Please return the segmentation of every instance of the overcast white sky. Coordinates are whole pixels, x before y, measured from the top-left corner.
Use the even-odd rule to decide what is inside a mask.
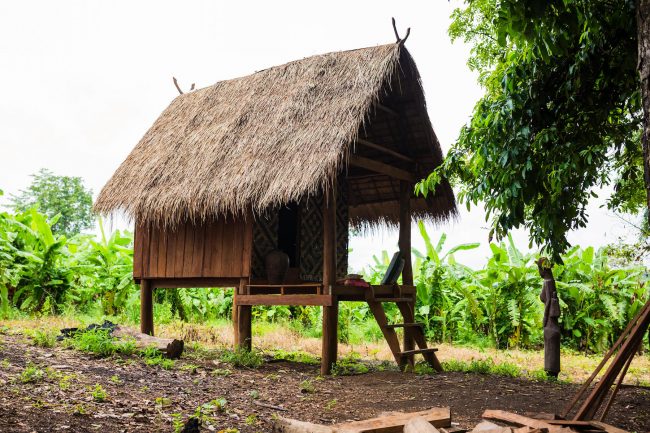
[[[251,1],[229,2],[205,1],[38,1],[0,2],[0,189],[13,194],[30,184],[29,175],[45,167],[60,175],[81,176],[96,194],[163,109],[177,94],[170,78],[175,75],[186,90],[193,81],[199,87],[314,54],[376,45],[395,41],[389,18],[395,17],[402,34],[409,25],[412,29],[407,45],[418,64],[424,84],[432,122],[445,151],[449,148],[482,92],[466,65],[468,48],[459,43],[452,45],[447,35],[450,14],[458,2],[436,1],[338,1],[319,2],[297,1]],[[463,207],[460,220],[429,230],[436,240],[443,231],[448,234],[448,245],[480,241],[481,249],[459,255],[459,261],[480,267],[489,251],[483,210],[474,208],[469,214]],[[601,200],[590,206],[590,226],[570,236],[573,243],[599,246],[629,232],[620,220],[599,207]],[[380,233],[371,238],[352,238],[351,266],[357,270],[370,261],[372,254],[383,249],[396,250],[396,233]],[[515,236],[521,247],[527,246],[527,234],[519,232]],[[414,247],[423,246],[414,232]]]

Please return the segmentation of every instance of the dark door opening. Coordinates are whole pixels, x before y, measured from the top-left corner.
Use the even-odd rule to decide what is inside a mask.
[[[300,241],[300,207],[298,203],[293,202],[281,208],[279,212],[278,235],[278,249],[286,253],[289,257],[290,267],[294,268],[299,267],[300,261],[300,253],[299,249]]]

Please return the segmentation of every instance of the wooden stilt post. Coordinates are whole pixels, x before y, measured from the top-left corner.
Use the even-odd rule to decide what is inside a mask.
[[[232,318],[234,338],[233,346],[236,348],[239,343],[239,332],[238,311],[237,300],[238,290],[239,289],[235,288],[233,296],[232,314]]]
[[[413,187],[411,183],[404,181],[400,181],[400,194],[399,245],[399,249],[404,260],[404,267],[402,273],[402,283],[405,285],[413,285],[413,274],[411,258],[411,216],[410,199]],[[414,340],[411,328],[405,326],[404,330],[403,351],[409,351],[415,349]],[[414,356],[410,354],[407,360],[409,365],[413,366],[414,360]],[[414,304],[409,304],[408,308],[412,311],[411,317],[414,317]]]
[[[252,347],[252,306],[248,305],[241,305],[237,307],[237,329],[236,333],[237,337],[237,348],[238,348],[250,351]]]
[[[234,312],[233,312],[235,323],[235,336],[236,348],[238,348],[250,351],[252,348],[252,306],[248,305],[237,305],[234,302],[233,306]],[[239,286],[236,290],[241,294],[243,294],[246,282],[246,279],[242,279]]]
[[[336,278],[336,199],[336,181],[334,181],[332,186],[325,194],[323,202],[323,288],[324,294],[331,294],[331,287],[335,284]],[[336,362],[337,356],[337,348],[338,338],[337,334],[338,322],[338,302],[335,298],[332,306],[323,306],[322,337],[322,349],[321,374],[326,375],[330,374],[332,365]]]
[[[152,335],[154,334],[153,312],[153,289],[151,280],[145,279],[140,280],[140,320],[141,332],[145,334]]]

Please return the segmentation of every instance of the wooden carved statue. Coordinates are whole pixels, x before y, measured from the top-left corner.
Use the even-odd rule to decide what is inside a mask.
[[[560,371],[560,328],[559,323],[560,307],[550,261],[546,258],[542,257],[537,262],[540,275],[544,280],[540,298],[545,305],[543,321],[544,337],[544,369],[548,375],[557,377]]]

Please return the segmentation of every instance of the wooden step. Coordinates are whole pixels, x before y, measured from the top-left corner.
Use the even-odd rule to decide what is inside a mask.
[[[424,354],[433,353],[437,351],[439,349],[435,348],[428,348],[424,349],[420,349],[410,350],[397,353],[401,356],[408,356],[418,354]]]
[[[420,323],[399,323],[397,324],[393,324],[387,325],[387,328],[391,329],[400,328],[408,328],[417,327],[422,328],[424,324]]]
[[[410,303],[414,302],[414,298],[398,297],[383,297],[379,298],[374,298],[369,301],[372,302],[392,302],[396,303],[401,302],[410,302]]]

